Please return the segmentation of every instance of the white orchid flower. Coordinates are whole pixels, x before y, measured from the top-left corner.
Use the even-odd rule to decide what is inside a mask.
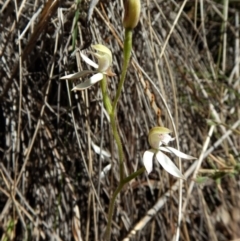
[[[75,86],[72,90],[83,90],[88,88],[95,84],[103,79],[103,75],[114,76],[115,74],[111,72],[112,58],[112,53],[106,46],[99,44],[95,45],[92,45],[92,48],[98,52],[95,53],[91,52],[97,59],[98,60],[98,64],[94,62],[81,52],[80,53],[82,59],[89,65],[96,69],[94,70],[85,70],[72,74],[67,75],[63,77],[60,78],[62,79],[77,79],[85,76],[89,74],[94,74],[87,80],[86,81]]]
[[[191,160],[196,158],[181,152],[174,148],[167,146],[170,141],[175,140],[168,134],[172,131],[168,129],[163,127],[155,127],[150,130],[148,137],[149,145],[153,148],[152,149],[145,151],[143,157],[143,163],[148,174],[152,172],[153,166],[153,161],[155,157],[156,159],[163,168],[172,175],[182,179],[186,179],[185,178],[180,171],[167,155],[165,155],[162,151],[174,154],[179,157],[185,159]],[[166,146],[161,146],[164,144]]]

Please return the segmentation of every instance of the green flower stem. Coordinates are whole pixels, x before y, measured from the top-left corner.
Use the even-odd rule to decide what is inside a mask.
[[[112,107],[111,101],[108,95],[107,90],[107,80],[105,75],[103,75],[103,78],[101,82],[100,82],[102,93],[104,105],[110,117],[110,120],[113,133],[118,149],[119,162],[120,176],[120,181],[122,181],[124,177],[123,162],[123,157],[124,157],[123,153],[123,149],[120,137],[118,132],[116,119],[115,117],[115,113]]]
[[[123,154],[123,149],[120,137],[117,129],[117,125],[115,117],[115,113],[113,111],[110,115],[110,119],[113,133],[115,140],[117,144],[118,149],[119,161],[120,180],[120,182],[123,180],[124,176],[123,159],[124,155]]]
[[[110,204],[108,212],[108,218],[107,227],[106,229],[104,241],[110,241],[111,231],[112,218],[113,214],[114,207],[115,201],[117,197],[117,196],[120,192],[122,189],[124,185],[125,184],[119,183],[118,187],[116,189],[113,194],[112,198],[110,200]]]
[[[132,44],[132,30],[128,29],[125,29],[124,52],[123,68],[122,71],[119,84],[117,89],[116,96],[112,104],[107,92],[107,82],[105,74],[100,84],[101,86],[103,98],[104,105],[110,117],[110,120],[113,133],[118,149],[119,160],[120,182],[118,186],[114,192],[112,197],[110,200],[110,204],[108,214],[108,220],[107,227],[104,240],[110,241],[111,233],[111,227],[115,201],[118,195],[126,183],[130,182],[133,179],[139,175],[144,172],[145,168],[142,168],[137,171],[124,179],[124,167],[123,162],[124,160],[123,149],[120,137],[118,131],[116,117],[116,107],[121,94],[124,83],[131,54]]]
[[[117,91],[116,96],[113,103],[113,111],[114,113],[119,99],[119,97],[120,97],[124,82],[128,66],[131,54],[132,46],[132,30],[130,29],[125,29],[125,33],[124,48],[124,54],[123,67],[121,75],[120,80]]]
[[[113,213],[115,201],[117,197],[117,196],[120,192],[124,186],[126,184],[141,174],[145,171],[145,168],[143,167],[137,171],[133,173],[129,176],[125,178],[121,181],[120,182],[117,188],[114,192],[110,202],[109,210],[108,215],[108,221],[105,236],[104,240],[109,241],[110,241],[111,233],[111,226]]]
[[[103,79],[100,81],[101,91],[102,89],[103,102],[108,114],[111,115],[112,111],[112,106],[111,101],[108,95],[107,90],[107,80],[105,75],[103,75]]]

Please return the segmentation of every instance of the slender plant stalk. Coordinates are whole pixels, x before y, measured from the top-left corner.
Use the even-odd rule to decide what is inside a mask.
[[[116,107],[121,94],[121,93],[124,83],[129,62],[131,54],[132,44],[132,30],[130,29],[125,29],[125,30],[124,51],[123,49],[124,55],[123,66],[119,84],[117,90],[116,96],[112,105],[107,93],[107,82],[105,74],[104,77],[101,83],[102,92],[104,104],[110,117],[111,124],[113,132],[114,137],[118,147],[119,160],[120,178],[120,182],[122,181],[124,177],[123,154],[123,149],[120,137],[117,129],[116,112]]]
[[[104,240],[110,240],[111,232],[111,228],[112,218],[114,207],[115,201],[118,194],[122,189],[124,185],[123,180],[124,175],[123,174],[123,150],[121,141],[120,137],[118,133],[116,121],[115,116],[115,114],[112,107],[111,101],[108,95],[107,90],[107,82],[105,74],[103,78],[103,79],[100,83],[103,99],[104,105],[110,117],[110,120],[114,138],[116,142],[118,149],[119,160],[120,170],[120,182],[118,186],[114,192],[110,202],[110,204],[108,212],[108,220],[107,227]]]
[[[111,200],[109,208],[108,217],[108,222],[106,231],[104,240],[109,241],[110,241],[111,233],[111,226],[113,213],[115,201],[117,197],[117,196],[120,192],[126,183],[130,182],[131,180],[135,178],[141,174],[145,171],[145,168],[143,166],[142,168],[135,172],[130,175],[121,181],[120,182],[117,188],[114,192],[112,197]]]
[[[145,168],[142,168],[128,176],[129,177],[124,178],[124,167],[123,163],[124,161],[123,148],[120,137],[118,132],[116,112],[117,103],[118,103],[124,83],[130,58],[132,46],[132,30],[128,29],[125,29],[124,52],[123,68],[122,71],[119,84],[117,89],[116,96],[112,104],[107,92],[107,80],[105,74],[101,83],[101,87],[104,105],[110,117],[111,126],[113,133],[114,138],[116,142],[118,149],[119,162],[120,180],[118,186],[115,190],[110,201],[109,209],[108,214],[108,221],[104,240],[110,241],[111,233],[112,215],[113,217],[114,206],[116,199],[118,195],[126,183],[130,182],[133,179],[139,175],[144,172]]]
[[[103,75],[103,78],[100,83],[101,89],[102,90],[103,102],[108,114],[111,115],[112,111],[112,104],[107,92],[107,80],[105,75]]]
[[[123,151],[121,141],[119,135],[117,131],[116,118],[116,109],[118,101],[120,97],[121,93],[124,83],[131,54],[132,44],[132,30],[128,29],[125,29],[125,34],[124,47],[123,51],[124,53],[123,66],[119,84],[117,89],[116,96],[113,103],[113,107],[112,114],[110,115],[113,132],[116,141],[119,149],[119,164],[120,178],[120,182],[123,180],[124,176],[123,155]]]
[[[118,186],[114,192],[110,202],[108,213],[108,219],[107,226],[105,234],[104,241],[110,241],[111,233],[111,229],[112,219],[114,207],[115,201],[117,197],[117,196],[120,192],[122,189],[124,185],[120,182]]]
[[[110,116],[110,118],[113,134],[118,147],[119,163],[120,180],[120,182],[123,180],[124,176],[124,170],[123,166],[124,167],[123,163],[124,161],[123,148],[121,140],[117,129],[117,121],[116,123],[115,113],[111,113]]]
[[[125,33],[124,48],[124,54],[123,67],[121,75],[120,80],[117,91],[116,96],[113,103],[113,111],[114,113],[123,87],[127,70],[131,54],[132,46],[132,30],[130,29],[125,29]]]
[[[124,157],[123,153],[123,149],[120,137],[118,132],[116,119],[114,111],[112,107],[111,101],[108,95],[107,90],[107,82],[105,74],[100,84],[101,86],[103,98],[104,105],[110,117],[111,126],[114,138],[116,142],[118,149],[119,162],[120,174],[120,181],[122,181],[124,177],[123,164],[123,157]]]

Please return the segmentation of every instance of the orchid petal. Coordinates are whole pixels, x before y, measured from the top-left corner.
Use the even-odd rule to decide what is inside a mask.
[[[77,79],[83,77],[88,74],[96,73],[96,71],[88,70],[85,70],[72,74],[67,75],[60,78],[61,79]]]
[[[106,177],[107,173],[109,172],[111,168],[111,164],[109,164],[105,167],[104,168],[103,170],[100,174],[100,180],[101,180]]]
[[[143,157],[143,163],[145,168],[149,175],[150,172],[151,174],[151,172],[153,168],[153,157],[155,153],[153,150],[148,150],[144,152]]]
[[[101,153],[101,157],[104,157],[102,158],[107,157],[107,158],[111,157],[111,154],[108,152],[102,149],[93,142],[91,142],[93,148],[95,152],[96,153],[100,155]]]
[[[156,158],[157,160],[164,169],[172,175],[179,178],[184,179],[185,179],[185,178],[180,171],[167,155],[166,156],[163,152],[159,151],[158,151],[156,155]]]
[[[86,89],[90,87],[96,83],[103,79],[103,75],[102,73],[98,73],[94,75],[91,78],[84,82],[75,86],[72,90],[72,91],[75,90],[82,90]]]
[[[80,53],[80,54],[83,60],[89,65],[95,68],[96,69],[99,67],[98,64],[97,64],[90,59],[84,54],[81,52]]]
[[[159,149],[163,151],[164,151],[175,154],[177,156],[184,159],[191,160],[196,159],[195,157],[188,155],[172,147],[167,147],[169,146],[165,147],[162,147],[162,145]]]
[[[98,73],[94,75],[90,78],[90,80],[95,82],[95,83],[103,79],[103,74],[102,73]]]

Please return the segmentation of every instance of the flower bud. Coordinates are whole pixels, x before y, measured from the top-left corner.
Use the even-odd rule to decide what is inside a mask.
[[[169,141],[173,140],[175,138],[170,138],[172,137],[168,134],[172,131],[164,127],[153,127],[149,132],[148,136],[148,140],[150,145],[153,149],[157,149],[163,144],[167,145]]]
[[[126,0],[124,1],[124,5],[125,11],[123,21],[123,26],[128,29],[132,29],[135,28],[138,23],[140,15],[141,5],[140,0]]]

